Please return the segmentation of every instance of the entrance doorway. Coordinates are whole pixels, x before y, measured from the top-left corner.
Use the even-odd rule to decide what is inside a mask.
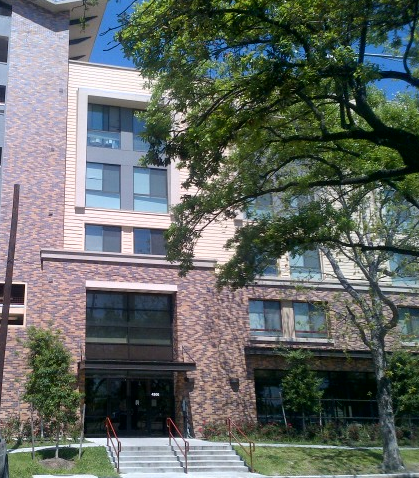
[[[105,417],[109,416],[118,436],[166,436],[166,417],[173,417],[174,405],[173,378],[159,377],[105,377],[93,376],[86,378],[86,434],[92,436],[98,435],[103,436],[104,432],[103,424]]]

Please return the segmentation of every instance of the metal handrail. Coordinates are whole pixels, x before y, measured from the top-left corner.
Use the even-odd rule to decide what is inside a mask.
[[[118,438],[114,428],[111,421],[109,417],[106,417],[105,422],[105,426],[107,434],[107,445],[109,448],[109,441],[111,441],[111,443],[117,458],[117,471],[119,474],[119,463],[120,455],[122,448],[121,442]],[[113,439],[110,432],[112,432],[113,435],[116,440],[117,444],[117,446],[115,446]]]
[[[183,437],[176,425],[171,418],[167,418],[166,420],[166,424],[169,432],[169,444],[171,447],[171,439],[173,439],[180,451],[183,455],[185,459],[185,473],[188,473],[188,462],[187,455],[189,451],[189,442],[183,438]],[[183,440],[184,444],[184,451],[177,441],[175,436],[173,435],[172,431],[172,427],[175,429],[181,439]]]
[[[235,440],[235,441],[243,450],[250,458],[250,468],[251,472],[254,472],[253,463],[253,453],[255,450],[255,443],[248,438],[245,433],[241,430],[239,426],[237,426],[231,418],[227,418],[226,423],[228,426],[228,431],[230,446],[232,443],[232,436]],[[233,428],[238,432],[239,432],[241,436],[245,438],[249,445],[249,451],[245,448],[238,438],[234,433]]]

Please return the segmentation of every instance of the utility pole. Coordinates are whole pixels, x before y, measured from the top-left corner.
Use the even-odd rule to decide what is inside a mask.
[[[2,391],[4,368],[6,347],[11,296],[13,273],[16,238],[18,218],[19,200],[20,185],[15,183],[14,187],[13,202],[8,251],[4,289],[2,315],[0,329],[0,410],[1,408]]]

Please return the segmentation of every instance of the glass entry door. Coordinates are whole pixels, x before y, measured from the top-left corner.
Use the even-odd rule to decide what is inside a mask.
[[[173,416],[174,405],[173,386],[173,379],[163,378],[108,378],[86,377],[86,435],[103,435],[103,420],[109,415],[118,436],[161,436],[166,435],[166,418]]]

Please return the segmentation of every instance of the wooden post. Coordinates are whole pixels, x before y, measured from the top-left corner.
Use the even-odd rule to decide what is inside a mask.
[[[81,421],[81,429],[80,440],[79,455],[79,459],[81,459],[82,451],[82,445],[84,438],[84,432],[85,416],[86,404],[84,403],[83,405]]]
[[[14,260],[16,240],[17,226],[18,219],[19,197],[20,188],[19,184],[14,184],[14,190],[12,212],[10,232],[6,272],[4,287],[4,292],[2,314],[0,329],[0,410],[1,408],[2,391],[4,368],[7,337],[9,316],[12,284]]]

